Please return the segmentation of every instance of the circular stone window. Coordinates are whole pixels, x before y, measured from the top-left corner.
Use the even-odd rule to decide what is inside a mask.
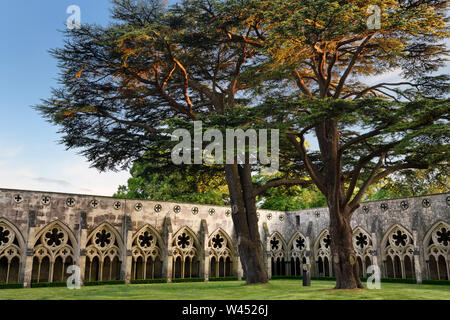
[[[144,208],[143,207],[142,203],[139,203],[135,204],[135,210],[139,212],[140,211]]]
[[[48,196],[43,196],[41,199],[41,203],[44,205],[49,205],[51,201],[51,198]]]
[[[13,198],[16,203],[21,203],[23,201],[23,197],[19,194],[15,194]]]
[[[160,204],[156,204],[154,207],[154,211],[158,213],[162,210],[162,206]]]
[[[181,212],[181,207],[179,205],[175,205],[173,209],[174,212],[178,214],[179,213]]]
[[[113,204],[114,209],[117,210],[121,209],[122,205],[121,202],[117,201]]]
[[[66,199],[66,205],[69,207],[73,207],[75,204],[75,199],[71,197],[70,197]]]
[[[211,216],[215,214],[215,209],[213,208],[211,208],[208,210],[209,214],[210,216],[211,214]]]

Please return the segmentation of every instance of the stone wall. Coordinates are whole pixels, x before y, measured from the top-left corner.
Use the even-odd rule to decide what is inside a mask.
[[[141,200],[117,199],[108,197],[33,191],[0,189],[0,282],[23,282],[26,287],[32,282],[66,281],[68,265],[75,264],[80,266],[83,281],[95,281],[121,279],[129,282],[134,279],[157,278],[203,277],[232,276],[243,277],[237,248],[230,207]],[[422,197],[366,202],[355,213],[352,219],[355,247],[363,276],[370,264],[380,265],[383,277],[401,277],[449,279],[450,217],[450,194],[438,194]],[[266,264],[268,275],[299,275],[303,265],[311,265],[312,275],[333,275],[327,230],[329,224],[327,208],[316,208],[308,210],[289,212],[258,210],[261,239],[266,253]]]

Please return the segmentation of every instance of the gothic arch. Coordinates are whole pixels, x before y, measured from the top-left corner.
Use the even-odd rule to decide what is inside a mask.
[[[449,224],[443,221],[439,221],[432,226],[427,233],[424,239],[423,246],[425,250],[425,258],[427,265],[429,279],[450,280],[450,228]]]
[[[269,237],[269,245],[271,257],[272,275],[276,276],[279,275],[287,275],[286,268],[286,261],[288,257],[287,254],[287,245],[284,239],[281,234],[277,230]]]
[[[232,241],[228,234],[221,228],[219,228],[212,232],[208,240],[209,260],[209,265],[210,271],[209,275],[212,277],[223,277],[232,276],[233,270],[233,262],[236,255],[233,246]]]
[[[149,224],[146,224],[135,233],[132,239],[132,279],[149,279],[162,278],[162,269],[164,252],[163,251],[165,246],[162,238],[157,230]]]
[[[200,255],[201,245],[195,233],[189,227],[185,226],[177,231],[172,238],[171,242],[172,246],[173,270],[172,274],[174,278],[186,278],[199,277],[200,271]]]
[[[296,276],[300,276],[302,273],[302,266],[306,261],[306,237],[298,231],[296,231],[290,240],[288,244],[288,248],[290,260],[290,265],[291,269],[290,275]]]
[[[360,276],[366,276],[366,271],[368,266],[372,265],[372,258],[373,244],[371,235],[365,230],[361,227],[357,226],[353,231],[352,239],[358,263],[359,271]]]
[[[67,269],[71,265],[76,264],[75,252],[78,248],[78,244],[75,236],[70,228],[65,224],[59,220],[55,220],[40,229],[36,234],[34,239],[33,250],[32,282],[62,282],[68,279]]]
[[[381,243],[383,263],[384,264],[385,276],[389,278],[415,278],[414,269],[414,243],[412,234],[404,227],[398,224],[395,224],[386,232]]]
[[[25,247],[25,243],[22,235],[16,226],[7,219],[2,217],[0,220],[0,283],[19,283],[20,268],[22,263],[22,257]]]
[[[315,259],[317,266],[317,275],[322,276],[331,276],[332,274],[331,245],[331,237],[329,233],[328,229],[324,229],[319,235],[316,240],[314,245],[314,249]]]
[[[98,281],[119,280],[122,261],[122,255],[124,251],[123,240],[116,228],[106,221],[94,228],[87,238],[86,247],[86,260],[85,277],[86,281]]]

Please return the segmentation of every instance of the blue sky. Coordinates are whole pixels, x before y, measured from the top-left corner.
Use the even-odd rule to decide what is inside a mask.
[[[48,54],[48,49],[62,46],[63,34],[57,30],[64,30],[66,21],[69,16],[66,11],[70,5],[78,5],[81,10],[81,23],[95,23],[103,25],[108,23],[111,6],[109,0],[2,0],[2,8],[0,12],[1,47],[0,58],[0,188],[26,189],[78,193],[89,193],[103,195],[112,195],[120,184],[125,184],[129,176],[128,172],[114,172],[99,173],[96,169],[92,169],[82,156],[78,155],[76,150],[66,151],[63,145],[58,144],[60,136],[57,132],[57,128],[44,121],[31,106],[50,96],[50,88],[56,85],[58,71],[55,60]],[[373,81],[381,79],[391,81],[399,79],[396,72],[371,79]]]
[[[128,172],[112,173],[101,173],[89,168],[89,164],[74,150],[66,151],[64,146],[57,143],[60,137],[57,133],[57,128],[44,121],[31,106],[50,96],[50,88],[55,85],[58,72],[55,61],[48,53],[48,49],[62,46],[62,34],[57,30],[63,30],[69,14],[66,13],[67,7],[74,4],[81,8],[81,21],[90,23],[108,24],[110,4],[108,0],[3,0],[0,15],[1,44],[0,63],[1,76],[0,81],[0,187],[81,193],[91,193],[111,196],[119,184],[125,184],[129,176]]]

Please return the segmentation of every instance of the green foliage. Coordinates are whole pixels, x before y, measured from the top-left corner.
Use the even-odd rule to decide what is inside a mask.
[[[84,286],[95,286],[112,285],[118,285],[125,284],[125,281],[123,280],[109,280],[107,281],[92,281],[86,282],[85,281]]]
[[[0,284],[0,289],[18,289],[23,288],[23,284],[21,283],[8,283],[6,284]]]
[[[67,283],[65,282],[40,282],[38,283],[31,283],[31,287],[33,288],[50,287],[66,287],[67,285]]]
[[[228,191],[225,180],[222,173],[196,165],[190,166],[174,166],[173,170],[169,172],[154,172],[153,162],[135,162],[130,172],[132,177],[128,181],[127,186],[120,186],[117,193],[113,196],[123,198],[146,199],[157,201],[174,201],[218,205],[224,205],[228,203]]]
[[[175,283],[193,282],[203,282],[205,281],[204,278],[176,278],[172,279],[172,282]]]
[[[211,277],[207,280],[212,281],[236,281],[238,280],[237,277],[229,276],[227,277]]]
[[[167,283],[167,279],[166,279],[160,278],[162,279],[139,279],[131,280],[130,283],[133,284],[143,284],[160,283]]]

